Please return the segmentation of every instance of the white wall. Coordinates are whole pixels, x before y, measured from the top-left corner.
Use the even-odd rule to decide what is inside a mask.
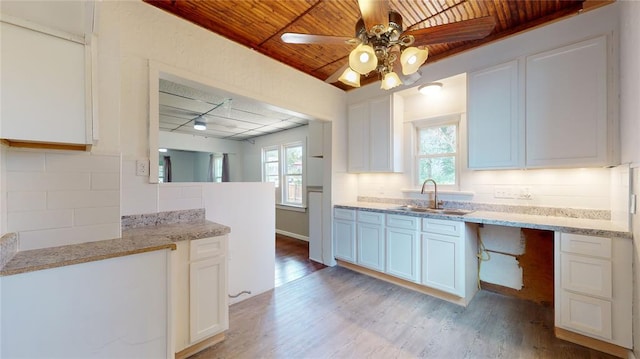
[[[2,293],[0,325],[0,358],[168,358],[168,303],[167,299],[169,274],[168,270],[169,250],[162,250],[14,275],[0,278]]]
[[[236,294],[244,290],[250,290],[252,295],[244,295],[234,299],[230,299],[230,303],[234,303],[267,291],[274,287],[275,275],[275,204],[273,196],[273,183],[227,183],[203,184],[203,201],[207,219],[222,223],[232,228],[229,237],[229,294]]]
[[[633,163],[632,175],[633,179],[632,190],[638,200],[640,200],[640,146],[640,102],[637,97],[640,92],[640,2],[632,1],[620,1],[620,57],[620,81],[621,95],[620,102],[621,142],[622,148],[621,155],[622,161]],[[640,204],[636,204],[636,214],[632,215],[632,226],[634,241],[634,256],[633,327],[634,351],[635,357],[640,357]]]
[[[7,231],[19,233],[19,250],[25,250],[108,239],[120,237],[120,156],[72,152],[45,152],[37,150],[26,150],[8,149],[6,153],[6,185]]]

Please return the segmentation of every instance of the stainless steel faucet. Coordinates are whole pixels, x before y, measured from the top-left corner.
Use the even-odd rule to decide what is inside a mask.
[[[421,191],[421,194],[424,194],[425,186],[427,183],[428,182],[432,182],[434,186],[434,204],[433,209],[439,209],[439,204],[437,194],[437,184],[434,179],[428,178],[423,183]]]

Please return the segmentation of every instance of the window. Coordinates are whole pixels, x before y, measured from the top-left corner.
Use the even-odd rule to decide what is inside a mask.
[[[303,165],[302,161],[303,155],[303,150],[302,145],[298,143],[298,144],[287,145],[283,146],[286,163],[283,173],[284,180],[283,193],[283,204],[302,205],[302,169]]]
[[[263,177],[263,182],[274,182],[276,189],[276,200],[277,204],[296,206],[300,207],[303,206],[303,188],[304,148],[302,142],[296,142],[283,145],[267,147],[262,149]]]
[[[279,151],[278,147],[274,147],[270,148],[263,148],[263,182],[273,182],[278,189],[280,180],[279,173]]]
[[[223,158],[222,155],[218,154],[214,154],[213,161],[214,161],[213,166],[213,181],[216,182],[222,182],[222,162]]]
[[[430,178],[435,180],[440,185],[456,185],[457,181],[458,121],[431,125],[427,125],[421,124],[416,126],[417,136],[416,169],[418,184],[422,184],[425,180]]]

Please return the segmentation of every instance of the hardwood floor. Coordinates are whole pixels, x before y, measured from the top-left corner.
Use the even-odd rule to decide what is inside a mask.
[[[230,326],[226,340],[192,357],[192,359],[227,358],[448,358],[614,358],[608,355],[557,339],[553,335],[553,309],[532,302],[485,291],[480,291],[469,306],[465,308],[339,267],[330,267],[316,272],[230,307]]]
[[[278,234],[276,234],[276,247],[275,270],[275,288],[289,282],[303,277],[327,266],[313,261],[309,259],[309,243],[301,240]]]

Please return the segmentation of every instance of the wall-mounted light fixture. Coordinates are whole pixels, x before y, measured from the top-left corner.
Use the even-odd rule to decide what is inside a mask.
[[[441,91],[443,84],[439,82],[431,82],[433,83],[429,83],[419,86],[418,89],[419,92],[424,95],[432,95]]]

